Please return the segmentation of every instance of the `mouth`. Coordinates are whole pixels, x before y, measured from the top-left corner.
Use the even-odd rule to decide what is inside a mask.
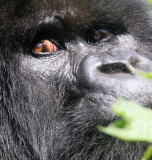
[[[94,121],[98,120],[98,122],[101,122],[101,118],[102,118],[102,122],[105,126],[106,125],[113,121],[118,119],[118,116],[117,116],[112,112],[111,107],[113,104],[117,102],[118,97],[133,101],[143,106],[150,108],[152,108],[152,83],[146,79],[139,77],[137,77],[136,80],[132,81],[129,79],[124,79],[124,81],[118,84],[118,83],[112,84],[114,85],[109,88],[111,89],[103,90],[101,89],[103,88],[96,88],[99,90],[87,92],[87,90],[85,90],[85,92],[83,96],[79,99],[79,102],[83,104],[80,105],[85,107],[84,108],[86,107],[86,111],[89,111],[90,117],[87,118],[89,119],[96,120]],[[93,109],[96,114],[96,115],[93,119],[92,111]],[[85,114],[88,115],[88,113]],[[91,117],[92,115],[92,119]]]

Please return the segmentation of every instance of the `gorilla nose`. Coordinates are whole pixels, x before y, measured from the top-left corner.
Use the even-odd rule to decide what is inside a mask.
[[[113,63],[100,65],[102,66],[98,68],[101,73],[110,74],[125,73],[131,73],[127,66],[127,64],[122,62],[113,62]]]
[[[107,87],[111,88],[113,84],[114,86],[121,81],[122,84],[126,77],[128,79],[134,76],[128,68],[127,66],[132,66],[135,68],[145,71],[152,71],[152,63],[149,59],[129,50],[122,48],[115,48],[107,51],[106,53],[94,54],[87,55],[82,61],[80,64],[77,75],[78,85],[80,87],[86,88],[90,90],[97,90],[102,88],[102,90],[107,89]]]

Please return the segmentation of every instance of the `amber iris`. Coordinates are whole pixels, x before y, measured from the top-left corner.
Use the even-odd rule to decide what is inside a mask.
[[[57,49],[56,45],[55,45],[51,42],[48,40],[42,40],[34,46],[33,51],[33,52],[37,53],[42,52],[46,53],[44,52],[53,52],[57,51]]]

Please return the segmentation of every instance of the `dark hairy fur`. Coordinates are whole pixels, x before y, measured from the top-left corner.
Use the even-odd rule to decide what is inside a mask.
[[[0,0],[0,64],[1,68],[0,75],[0,159],[3,160],[139,160],[148,144],[142,143],[135,143],[125,142],[101,133],[97,129],[98,125],[106,125],[118,118],[110,109],[111,104],[113,104],[118,96],[133,100],[147,107],[151,107],[152,99],[152,86],[150,82],[136,75],[132,75],[126,68],[126,63],[145,71],[152,71],[152,24],[149,7],[144,0],[6,0]],[[31,48],[38,40],[57,37],[62,49],[49,56],[36,56],[31,53]],[[113,37],[109,40],[93,43],[87,43],[86,36],[89,29],[97,29],[112,29]]]

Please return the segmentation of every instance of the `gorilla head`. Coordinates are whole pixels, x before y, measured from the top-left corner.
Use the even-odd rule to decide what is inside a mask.
[[[115,103],[118,96],[138,102],[146,107],[150,107],[152,102],[152,83],[145,79],[131,73],[127,68],[129,65],[144,71],[152,71],[152,25],[148,7],[144,0],[62,0],[10,0],[6,1],[0,0],[0,62],[1,68],[0,79],[1,83],[0,106],[0,122],[1,126],[0,139],[0,158],[4,160],[138,160],[145,150],[146,144],[130,143],[123,142],[99,132],[96,127],[101,124],[106,125],[118,118],[110,109],[111,104]]]

